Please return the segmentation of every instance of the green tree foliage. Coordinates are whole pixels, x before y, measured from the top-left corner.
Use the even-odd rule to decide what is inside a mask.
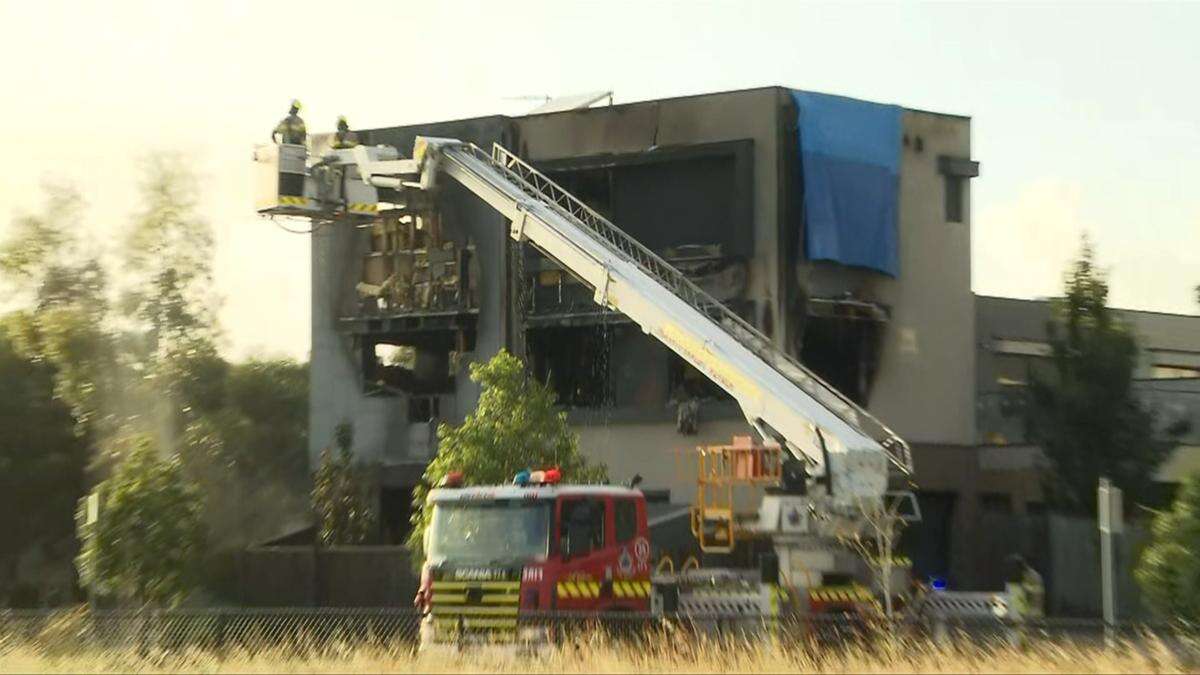
[[[326,546],[352,545],[365,543],[371,539],[375,532],[377,516],[374,509],[375,497],[368,474],[354,464],[352,452],[353,440],[352,427],[347,423],[342,423],[336,428],[335,439],[336,451],[328,446],[321,451],[320,464],[313,478],[312,505],[317,521],[320,542]]]
[[[219,330],[215,320],[216,301],[211,295],[213,244],[211,227],[198,215],[195,199],[197,179],[180,156],[162,155],[149,158],[141,192],[143,206],[122,244],[123,282],[120,307],[126,337],[124,361],[138,377],[139,390],[148,396],[135,428],[155,434],[160,443],[180,446],[184,470],[208,495],[206,520],[213,534],[213,549],[234,548],[279,533],[279,529],[307,508],[307,367],[288,360],[255,360],[242,364],[230,364],[218,353]]]
[[[1192,623],[1200,622],[1200,557],[1196,556],[1200,548],[1200,473],[1192,475],[1183,483],[1171,509],[1156,516],[1153,524],[1151,544],[1143,551],[1135,571],[1135,576],[1150,606],[1164,618]]]
[[[286,360],[257,360],[233,365],[221,357],[212,286],[213,238],[193,199],[198,184],[180,156],[160,155],[146,161],[139,207],[125,236],[103,242],[89,241],[85,205],[76,191],[51,184],[41,212],[16,216],[0,244],[0,281],[14,310],[0,321],[11,355],[0,349],[0,369],[22,380],[6,380],[0,395],[0,410],[27,411],[30,419],[44,419],[50,410],[29,410],[22,396],[50,381],[53,395],[44,401],[70,413],[57,419],[69,426],[39,429],[40,442],[30,446],[17,427],[0,430],[0,457],[16,457],[23,452],[47,461],[23,458],[11,478],[16,485],[42,485],[58,480],[78,497],[84,486],[108,476],[143,436],[153,437],[156,447],[177,449],[184,474],[207,494],[205,519],[214,534],[206,553],[274,534],[307,512],[307,366]],[[63,432],[75,440],[58,455]],[[60,463],[64,456],[77,463],[70,471]],[[70,530],[69,518],[51,531]],[[84,465],[90,470],[86,482],[78,478]],[[66,563],[74,551],[62,553]]]
[[[78,245],[72,234],[80,225],[84,204],[80,193],[71,187],[59,184],[46,184],[44,188],[45,200],[40,213],[34,214],[24,213],[17,215],[11,223],[6,238],[0,245],[0,270],[8,277],[28,282],[18,285],[19,292],[27,294],[40,288],[51,267],[60,267],[67,261],[78,257]]]
[[[16,578],[15,565],[22,554],[36,546],[53,559],[57,553],[67,560],[73,553],[73,516],[76,500],[84,488],[84,468],[89,453],[86,439],[76,435],[69,408],[53,398],[53,372],[47,364],[32,362],[18,354],[6,333],[0,329],[0,382],[5,383],[0,399],[0,531],[4,532],[4,546],[0,546],[0,605],[11,592]]]
[[[73,189],[59,185],[46,186],[47,197],[41,213],[18,215],[0,246],[0,271],[20,309],[3,319],[16,350],[26,359],[47,365],[53,370],[56,397],[70,407],[81,433],[88,431],[94,440],[114,429],[115,402],[121,399],[124,388],[113,379],[115,355],[113,336],[106,326],[108,315],[108,277],[97,256],[97,247],[79,235],[85,222],[83,199]]]
[[[135,216],[120,251],[122,266],[121,319],[129,328],[125,360],[139,374],[143,390],[154,392],[145,409],[150,417],[142,420],[142,430],[152,431],[164,445],[175,442],[206,405],[213,406],[212,393],[220,388],[224,365],[217,352],[214,301],[211,295],[213,244],[211,227],[198,216],[195,199],[197,179],[182,156],[162,154],[148,158],[140,191],[142,208]]]
[[[1054,371],[1050,377],[1034,377],[1030,391],[1030,428],[1032,437],[1041,445],[1053,468],[1045,483],[1048,502],[1060,510],[1081,513],[1093,512],[1096,507],[1095,490],[1100,476],[1107,476],[1135,501],[1145,502],[1153,499],[1153,474],[1170,447],[1156,438],[1152,415],[1143,409],[1131,386],[1138,352],[1134,334],[1107,307],[1108,284],[1103,273],[1095,267],[1093,248],[1085,237],[1080,258],[1073,263],[1066,280],[1065,297],[1054,304],[1054,317],[1047,327]]]
[[[93,592],[130,601],[160,605],[177,605],[197,588],[205,542],[202,497],[199,491],[185,476],[177,456],[161,457],[151,437],[141,436],[129,440],[129,446],[119,454],[122,458],[113,475],[97,487],[101,502],[98,521],[93,524],[81,523],[82,549],[77,561],[81,584]]]
[[[206,383],[203,390],[189,395],[190,405],[204,414],[199,420],[220,438],[219,463],[235,468],[242,475],[257,483],[266,480],[282,480],[294,486],[308,481],[307,434],[308,408],[308,366],[289,359],[253,359],[239,364],[230,364],[217,360],[211,367],[220,371],[197,381]]]
[[[556,409],[556,395],[552,388],[532,378],[521,361],[506,351],[502,350],[486,363],[471,363],[469,377],[482,388],[477,408],[457,427],[443,423],[438,426],[438,452],[436,458],[427,465],[421,486],[414,490],[412,528],[407,545],[417,560],[422,554],[424,533],[431,515],[424,507],[429,486],[436,486],[451,471],[462,471],[468,485],[506,484],[521,469],[559,466],[566,482],[577,483],[602,482],[608,479],[605,466],[589,464],[579,451],[578,436],[568,427],[565,413]]]
[[[218,372],[191,380],[193,388],[203,385],[203,392],[188,395],[189,407],[182,443],[185,471],[209,496],[206,519],[213,533],[214,546],[226,548],[253,543],[280,534],[280,528],[307,512],[310,486],[307,449],[308,385],[308,366],[287,359],[255,360],[233,365],[216,358],[210,367]]]

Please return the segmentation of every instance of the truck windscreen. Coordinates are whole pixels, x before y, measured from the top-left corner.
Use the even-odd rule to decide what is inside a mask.
[[[463,562],[475,564],[505,564],[545,558],[548,550],[551,509],[551,501],[513,500],[439,502],[435,504],[430,531],[428,557],[431,562]]]

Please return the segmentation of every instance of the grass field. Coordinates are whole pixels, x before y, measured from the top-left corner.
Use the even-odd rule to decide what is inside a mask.
[[[0,672],[154,672],[253,673],[286,672],[338,673],[345,672],[436,672],[541,673],[734,672],[747,673],[802,672],[840,673],[849,672],[1012,672],[1108,673],[1113,672],[1187,672],[1196,665],[1183,662],[1178,646],[1174,651],[1153,636],[1116,645],[1113,649],[1049,640],[1035,641],[1023,649],[999,644],[980,644],[962,638],[949,647],[922,641],[874,640],[870,645],[826,650],[812,646],[800,649],[756,648],[743,644],[678,644],[668,640],[635,647],[609,645],[600,640],[538,658],[486,656],[439,658],[413,655],[411,649],[393,650],[365,647],[324,649],[320,654],[300,655],[270,648],[230,652],[188,651],[139,653],[133,649],[80,651],[61,641],[53,645],[10,645],[0,650]]]

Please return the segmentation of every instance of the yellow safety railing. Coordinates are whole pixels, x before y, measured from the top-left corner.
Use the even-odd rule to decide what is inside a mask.
[[[778,445],[756,445],[747,437],[735,437],[733,445],[701,447],[697,448],[697,461],[698,487],[696,501],[692,508],[691,529],[702,551],[710,553],[727,553],[732,551],[739,536],[737,528],[736,497],[738,491],[748,488],[759,488],[779,484],[781,478],[782,450]]]

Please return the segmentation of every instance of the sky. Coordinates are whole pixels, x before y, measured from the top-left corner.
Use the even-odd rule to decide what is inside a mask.
[[[310,132],[332,130],[337,114],[346,114],[354,127],[371,128],[492,114],[521,114],[537,103],[519,98],[612,89],[616,103],[776,84],[972,117],[972,155],[983,167],[972,187],[973,289],[980,294],[1040,298],[1060,292],[1065,267],[1087,231],[1110,278],[1112,305],[1194,315],[1200,274],[1200,55],[1200,4],[1106,4],[699,2],[408,2],[56,1],[0,0],[0,148],[0,237],[15,214],[39,209],[46,180],[72,182],[83,191],[90,210],[84,226],[100,247],[115,239],[136,209],[140,162],[151,153],[177,150],[195,164],[197,200],[216,237],[215,291],[222,299],[223,349],[234,358],[287,355],[305,359],[309,349],[309,241],[253,214],[252,146],[265,140],[293,97],[300,97]]]

